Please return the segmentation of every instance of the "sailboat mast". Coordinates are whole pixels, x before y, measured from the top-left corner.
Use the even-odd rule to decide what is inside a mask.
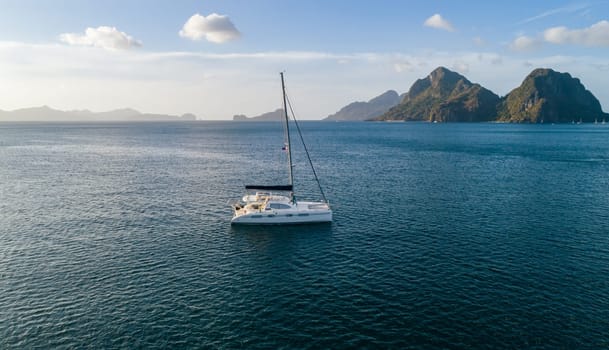
[[[287,153],[288,163],[289,185],[293,185],[293,169],[291,153],[291,145],[289,125],[289,119],[287,109],[286,94],[285,90],[284,77],[283,72],[280,72],[282,88],[283,103],[283,107],[285,120],[285,129],[287,141]]]

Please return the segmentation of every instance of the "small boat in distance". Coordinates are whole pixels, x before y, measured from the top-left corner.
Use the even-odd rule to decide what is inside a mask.
[[[332,211],[322,189],[305,144],[297,120],[292,112],[292,118],[297,130],[305,152],[323,199],[322,201],[299,201],[294,194],[292,155],[290,133],[290,122],[283,72],[280,73],[282,86],[284,119],[284,130],[286,142],[282,150],[287,151],[288,171],[288,185],[245,185],[246,193],[241,200],[232,204],[234,214],[231,220],[231,224],[265,225],[280,224],[298,224],[332,222]]]

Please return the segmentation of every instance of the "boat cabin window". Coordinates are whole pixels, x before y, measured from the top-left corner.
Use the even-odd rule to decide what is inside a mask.
[[[290,209],[291,207],[289,205],[280,203],[270,203],[269,206],[269,208],[274,209]]]

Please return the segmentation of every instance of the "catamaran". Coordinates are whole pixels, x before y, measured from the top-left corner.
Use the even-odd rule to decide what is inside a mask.
[[[288,185],[245,185],[246,193],[241,200],[232,204],[234,213],[230,224],[268,225],[273,224],[298,224],[332,222],[332,211],[321,186],[297,121],[292,111],[291,115],[299,136],[323,200],[319,201],[298,201],[294,191],[294,180],[290,131],[290,121],[283,72],[280,72],[283,101],[283,118],[286,142],[283,148],[287,152],[288,172]]]

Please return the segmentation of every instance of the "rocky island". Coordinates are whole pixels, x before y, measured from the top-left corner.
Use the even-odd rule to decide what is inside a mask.
[[[573,77],[568,73],[560,73],[550,69],[539,68],[531,72],[525,79],[519,87],[511,91],[502,101],[498,108],[497,115],[497,121],[524,123],[546,123],[589,122],[600,121],[604,119],[609,119],[609,115],[603,112],[599,102],[594,95],[583,86],[579,79]]]
[[[233,121],[278,121],[285,117],[284,116],[283,110],[284,109],[280,108],[274,111],[270,112],[264,113],[260,115],[252,117],[246,117],[248,116],[242,114],[236,115],[233,116]]]
[[[433,71],[425,78],[417,80],[412,86],[398,105],[374,119],[379,120],[428,121],[449,122],[460,122],[489,121],[495,118],[497,106],[501,99],[494,93],[478,84],[472,83],[463,76],[440,66]]]

